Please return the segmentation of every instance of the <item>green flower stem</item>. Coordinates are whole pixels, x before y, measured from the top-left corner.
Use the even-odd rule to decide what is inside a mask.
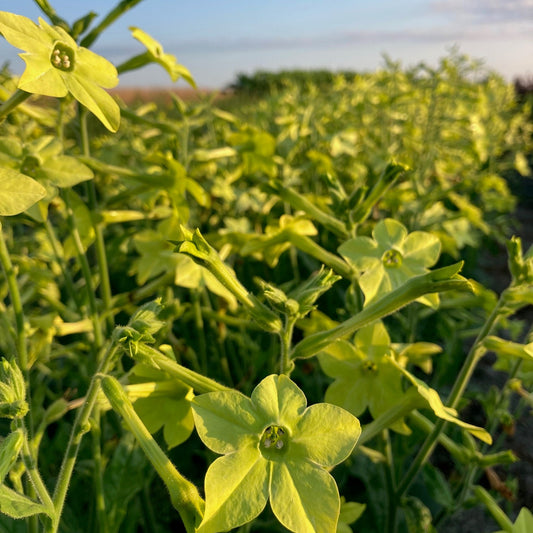
[[[387,461],[383,465],[387,491],[388,501],[388,508],[386,518],[385,530],[389,533],[396,533],[396,518],[397,506],[394,498],[396,487],[396,481],[394,459],[392,451],[392,446],[389,431],[390,430],[386,429],[382,431],[383,443],[383,451]]]
[[[48,217],[44,215],[44,225],[55,259],[60,267],[64,282],[65,282],[65,287],[67,292],[74,302],[79,313],[81,314],[81,307],[78,296],[75,289],[71,274],[67,267],[61,247],[56,235],[55,230]]]
[[[196,525],[200,523],[203,515],[204,502],[200,496],[196,487],[179,473],[158,445],[135,411],[131,402],[118,381],[114,377],[100,375],[102,388],[113,409],[121,415],[129,429],[133,433],[144,452],[165,484],[170,494],[172,504],[178,511],[188,533],[193,533]]]
[[[464,464],[471,460],[472,460],[472,453],[467,448],[459,445],[445,434],[441,433],[438,437],[438,443],[442,445],[450,454],[453,457],[460,462]],[[410,413],[410,419],[412,423],[420,429],[429,434],[434,430],[435,424],[417,411],[415,410]]]
[[[511,533],[513,530],[513,525],[511,521],[488,492],[484,488],[480,486],[474,486],[474,492],[476,496],[487,508],[495,520],[504,531]]]
[[[75,465],[79,448],[84,434],[90,429],[89,422],[89,418],[97,399],[100,386],[100,381],[95,374],[91,380],[83,405],[77,413],[70,435],[69,441],[64,455],[63,460],[53,496],[53,501],[55,509],[55,517],[50,527],[46,529],[46,533],[56,533],[59,527],[59,523],[72,473]],[[120,346],[120,328],[117,328],[113,335],[112,340],[101,361],[97,373],[106,373],[110,371],[116,362]]]
[[[203,373],[207,373],[207,350],[204,325],[200,303],[200,293],[201,289],[195,289],[191,291],[191,296],[193,311],[194,324],[199,345],[200,367]]]
[[[409,280],[402,286],[364,308],[360,313],[345,321],[338,326],[327,331],[313,334],[307,337],[296,345],[292,353],[292,359],[301,358],[308,358],[316,354],[337,340],[352,334],[359,329],[394,312],[422,296],[426,294],[451,290],[467,290],[470,286],[467,280],[456,274],[462,266],[462,262],[453,265],[435,270]]]
[[[4,271],[7,281],[12,305],[15,317],[16,335],[15,343],[17,348],[18,356],[18,362],[20,369],[25,377],[26,385],[28,385],[28,357],[24,315],[21,297],[16,278],[16,274],[5,241],[1,222],[0,224],[0,263]]]
[[[164,133],[177,134],[181,134],[181,127],[172,122],[166,121],[160,121],[153,120],[143,116],[140,116],[134,112],[126,108],[121,108],[121,115],[125,118],[136,124],[140,124],[144,126],[154,127],[160,130]]]
[[[498,321],[509,311],[504,308],[504,292],[501,296],[496,306],[480,331],[465,360],[448,399],[447,406],[455,408],[463,393],[477,364],[486,351],[483,345],[484,340],[490,333]],[[403,495],[417,475],[420,469],[431,455],[446,424],[445,420],[440,419],[436,421],[433,431],[428,436],[420,448],[418,453],[405,474],[397,489],[397,501],[400,501]]]
[[[121,0],[88,35],[86,35],[80,43],[81,46],[89,48],[102,32],[123,14],[143,0]]]
[[[313,257],[325,265],[331,268],[345,279],[352,280],[356,275],[352,268],[341,258],[323,248],[313,240],[307,236],[301,235],[293,232],[289,232],[289,240],[295,247]]]
[[[394,183],[407,169],[404,165],[392,163],[390,163],[386,168],[360,206],[356,208],[350,217],[353,223],[360,224],[366,220],[369,216],[377,202]]]
[[[140,343],[136,346],[137,350],[132,355],[135,360],[164,371],[170,375],[179,379],[199,393],[205,393],[209,392],[231,390],[230,388],[220,384],[209,378],[182,366],[169,358],[157,350],[144,344]]]
[[[34,0],[35,2],[40,8],[43,12],[51,21],[55,25],[60,26],[68,32],[70,29],[68,24],[65,20],[58,16],[56,12],[47,0]]]
[[[141,513],[143,521],[144,531],[147,533],[157,533],[155,528],[156,520],[154,510],[151,501],[149,493],[149,481],[143,487],[138,496],[141,509]]]
[[[93,227],[95,234],[96,257],[100,276],[100,288],[106,316],[108,331],[110,333],[115,325],[111,305],[112,296],[107,257],[105,249],[105,245],[101,222],[96,222],[95,218],[91,217]],[[90,157],[90,147],[87,123],[87,109],[83,106],[79,106],[80,112],[80,126],[82,150],[85,157]],[[86,188],[88,195],[88,205],[92,214],[98,213],[98,209],[94,179],[86,183]]]
[[[280,182],[270,182],[268,187],[273,189],[282,199],[291,205],[294,209],[303,211],[309,215],[311,219],[320,223],[337,235],[346,240],[350,235],[344,223],[320,209],[302,195],[291,188],[283,186]]]
[[[21,430],[23,436],[22,453],[22,458],[25,466],[26,472],[37,495],[42,504],[48,508],[52,515],[54,512],[54,504],[42,479],[36,465],[30,444],[29,444],[27,432],[24,424],[22,420],[16,418],[15,425],[17,429]]]
[[[93,474],[93,478],[95,501],[98,531],[102,533],[108,533],[109,529],[107,517],[104,490],[104,481],[103,477],[104,471],[101,447],[101,410],[99,404],[95,404],[90,422],[91,432],[91,437],[92,457],[94,465]]]
[[[18,88],[11,96],[0,105],[0,123],[5,116],[31,96],[31,94]]]
[[[395,422],[401,419],[415,410],[425,405],[424,401],[418,393],[412,388],[405,393],[400,401],[382,414],[373,421],[362,428],[362,432],[354,450],[355,453],[358,448],[378,435],[391,426]]]
[[[145,52],[129,59],[117,66],[117,73],[121,74],[128,71],[139,69],[153,61],[153,56],[149,52]]]
[[[90,312],[90,317],[93,324],[95,345],[97,352],[103,345],[103,335],[100,322],[100,318],[98,313],[94,289],[90,267],[88,262],[77,226],[73,212],[68,202],[66,195],[63,195],[67,209],[67,214],[68,222],[82,272],[83,277],[85,281]]]
[[[193,233],[186,229],[182,228],[185,235],[185,239],[179,243],[175,251],[185,254],[198,264],[208,269],[217,279],[221,283],[230,291],[249,312],[253,319],[264,329],[269,332],[278,333],[281,331],[282,325],[280,318],[272,311],[253,296],[247,290],[240,282],[234,273],[222,260],[214,248],[212,248],[198,230]]]
[[[290,352],[294,327],[299,316],[286,316],[285,323],[283,328],[279,335],[280,337],[280,373],[285,374],[289,376],[294,366],[290,358]]]
[[[115,295],[112,300],[112,307],[118,308],[142,301],[150,297],[161,287],[165,287],[175,279],[175,273],[173,270],[169,270],[160,276],[140,287],[128,292]]]

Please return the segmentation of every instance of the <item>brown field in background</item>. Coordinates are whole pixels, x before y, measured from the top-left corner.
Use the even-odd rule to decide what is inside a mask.
[[[151,102],[155,102],[159,104],[170,104],[172,100],[171,94],[175,94],[184,101],[190,101],[201,100],[210,95],[215,94],[216,99],[227,97],[232,92],[228,90],[220,90],[184,88],[132,88],[128,87],[126,88],[117,88],[109,91],[112,96],[117,96],[127,105]]]

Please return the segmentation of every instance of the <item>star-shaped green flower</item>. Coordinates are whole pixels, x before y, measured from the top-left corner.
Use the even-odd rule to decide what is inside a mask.
[[[363,236],[348,240],[341,245],[338,250],[341,255],[362,274],[359,280],[360,287],[365,296],[365,305],[381,297],[402,285],[411,278],[428,272],[428,268],[435,264],[440,254],[441,245],[439,240],[436,236],[426,232],[418,231],[408,234],[407,230],[401,223],[391,219],[386,219],[377,223],[372,233],[373,239]],[[422,303],[434,307],[438,305],[439,300],[437,294],[430,294],[417,299]]]
[[[330,346],[318,356],[320,364],[324,372],[335,380],[327,389],[325,397],[326,401],[342,407],[357,416],[362,414],[367,407],[374,419],[398,403],[404,395],[402,384],[402,374],[391,360],[392,348],[389,335],[382,322],[377,322],[359,330],[355,336],[353,343],[346,340],[340,340]],[[410,433],[402,419],[391,427],[397,431],[404,433]]]
[[[118,128],[120,121],[120,110],[117,103],[103,88],[112,88],[118,84],[117,72],[114,66],[104,58],[83,47],[79,47],[73,38],[61,27],[50,25],[39,17],[39,27],[28,18],[7,12],[0,12],[0,31],[9,43],[25,52],[20,55],[26,64],[26,68],[19,81],[18,88],[30,93],[54,97],[64,97],[69,93],[99,118],[108,130],[115,132]]]
[[[361,432],[359,421],[351,414],[339,407],[324,403],[308,406],[304,393],[285,375],[269,375],[256,387],[249,398],[236,391],[213,392],[196,397],[192,402],[193,413],[197,430],[203,442],[213,451],[224,455],[213,462],[206,473],[205,486],[206,504],[204,518],[196,533],[214,533],[228,530],[249,522],[258,516],[265,507],[268,499],[276,518],[289,530],[300,533],[335,533],[340,507],[340,499],[335,480],[326,470],[342,462],[351,453]]]

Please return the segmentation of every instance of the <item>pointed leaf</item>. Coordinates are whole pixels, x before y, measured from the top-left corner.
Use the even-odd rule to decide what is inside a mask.
[[[414,376],[396,363],[393,364],[401,371],[416,388],[419,394],[427,401],[429,406],[434,412],[436,416],[459,426],[466,430],[479,439],[488,444],[492,444],[492,439],[489,433],[482,428],[464,422],[457,418],[457,412],[453,409],[447,407],[443,404],[437,391],[425,383]]]
[[[43,198],[46,194],[46,190],[37,182],[31,178],[14,170],[6,168],[0,168],[0,216],[12,216],[23,212]]]
[[[27,517],[42,513],[51,515],[49,511],[45,506],[26,497],[3,485],[0,485],[0,512],[5,514],[13,518],[18,519]]]
[[[58,187],[70,187],[87,180],[93,179],[94,175],[91,169],[73,157],[59,155],[48,160],[42,165],[41,169],[54,185]]]

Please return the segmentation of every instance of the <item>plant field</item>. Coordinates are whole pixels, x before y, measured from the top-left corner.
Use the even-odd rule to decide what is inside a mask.
[[[297,72],[239,77],[228,97],[203,92],[191,101],[172,94],[167,102],[124,104],[115,88],[122,73],[154,63],[194,87],[194,76],[149,35],[134,27],[131,34],[147,51],[117,66],[89,50],[100,33],[138,0],[121,1],[98,26],[89,14],[70,26],[45,1],[37,1],[45,17],[37,21],[0,11],[0,34],[21,52],[27,68],[18,79],[4,66],[0,79],[0,532],[192,532],[399,533],[454,531],[459,518],[476,512],[476,531],[533,532],[530,484],[533,457],[513,444],[512,435],[530,440],[533,403],[533,247],[529,237],[522,238],[514,213],[519,199],[509,185],[531,180],[533,135],[531,102],[516,97],[513,86],[469,58],[452,51],[435,69],[423,64],[407,69],[387,59],[382,69],[372,73]]]

